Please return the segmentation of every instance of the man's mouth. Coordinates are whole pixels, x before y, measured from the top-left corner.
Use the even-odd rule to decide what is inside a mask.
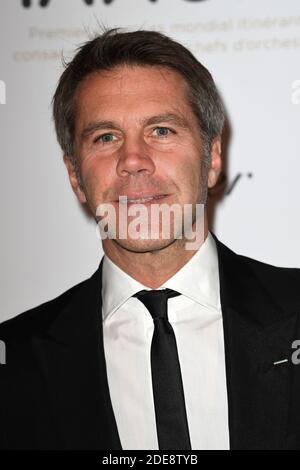
[[[120,196],[118,201],[120,204],[145,203],[150,202],[155,200],[159,200],[164,198],[168,196],[167,194],[163,194],[161,195],[157,195],[141,197],[133,197],[135,198],[130,197],[130,198],[124,195],[125,196]]]

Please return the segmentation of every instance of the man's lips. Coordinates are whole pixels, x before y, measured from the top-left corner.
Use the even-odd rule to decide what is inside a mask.
[[[145,203],[154,201],[158,201],[170,195],[166,194],[158,194],[136,193],[132,193],[128,195],[120,195],[118,200],[114,201],[122,204],[143,203]]]

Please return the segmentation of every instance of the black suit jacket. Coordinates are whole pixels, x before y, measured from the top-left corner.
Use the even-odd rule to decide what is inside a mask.
[[[98,449],[111,450],[122,449],[109,393],[104,352],[101,310],[101,261],[97,271],[88,279],[76,285],[56,298],[2,323],[0,327],[0,339],[6,343],[6,364],[0,365],[0,449]],[[296,365],[291,361],[293,340],[300,339],[300,269],[279,268],[236,254],[224,245],[214,235],[217,245],[219,262],[221,303],[223,316],[228,401],[230,449],[277,449],[300,448],[300,364]],[[289,361],[274,365],[274,363],[285,359]]]

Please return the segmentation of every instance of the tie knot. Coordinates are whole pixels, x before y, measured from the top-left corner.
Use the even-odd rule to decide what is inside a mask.
[[[153,318],[153,319],[160,318],[167,318],[167,304],[168,298],[175,297],[181,294],[171,289],[164,289],[162,290],[141,290],[132,297],[137,297],[145,306],[148,310]]]

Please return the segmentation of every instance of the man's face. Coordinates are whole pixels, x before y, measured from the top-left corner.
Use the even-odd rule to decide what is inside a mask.
[[[110,71],[92,74],[79,86],[76,95],[75,151],[84,191],[80,189],[69,160],[65,158],[72,186],[80,201],[87,202],[95,217],[99,204],[110,203],[115,207],[117,219],[120,211],[119,196],[127,196],[128,200],[143,203],[149,213],[153,204],[178,204],[182,208],[187,204],[203,203],[205,198],[208,178],[208,186],[214,186],[220,170],[220,148],[219,141],[214,146],[211,166],[207,175],[203,175],[203,166],[202,141],[198,123],[187,100],[187,85],[182,77],[170,69],[157,67],[123,66]],[[160,249],[174,242],[175,232],[173,227],[170,240],[159,239],[118,239],[112,242],[128,250],[140,252]],[[144,200],[152,196],[157,199]]]

